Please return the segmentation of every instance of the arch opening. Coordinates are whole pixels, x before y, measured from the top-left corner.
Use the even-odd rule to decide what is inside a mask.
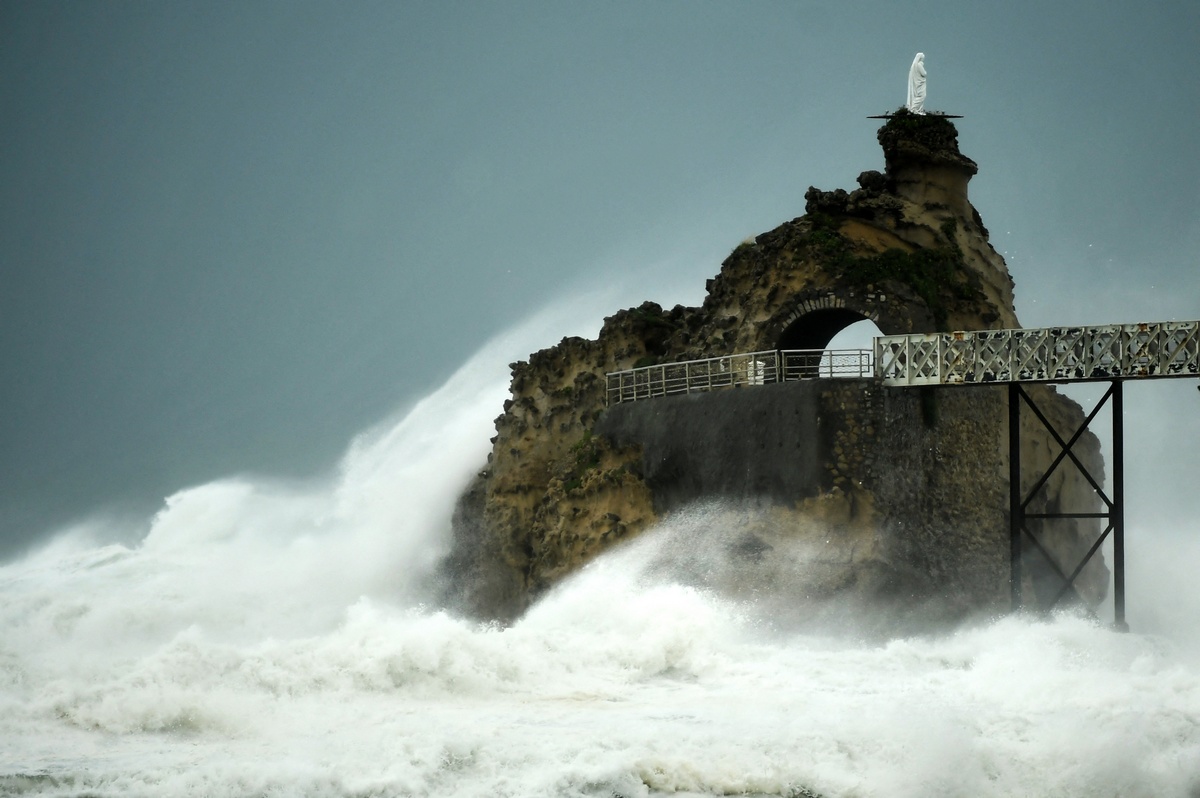
[[[831,308],[812,311],[797,319],[782,332],[776,345],[779,350],[825,350],[835,336],[843,330],[858,322],[869,321],[864,315],[856,311],[844,308]]]
[[[782,352],[792,352],[783,356],[784,379],[796,379],[839,376],[868,376],[871,370],[872,338],[883,334],[874,322],[859,312],[843,308],[834,308],[814,311],[798,319],[786,328],[780,336],[777,347]]]
[[[864,318],[843,328],[832,337],[824,348],[828,350],[857,349],[873,349],[873,339],[884,334],[875,323],[869,319]]]

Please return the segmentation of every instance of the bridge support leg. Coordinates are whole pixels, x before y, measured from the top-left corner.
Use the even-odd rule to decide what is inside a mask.
[[[1113,535],[1113,578],[1114,626],[1121,631],[1129,630],[1125,618],[1123,420],[1122,380],[1113,380],[1110,387],[1069,440],[1063,440],[1027,391],[1017,381],[1008,384],[1009,440],[1010,601],[1014,611],[1024,608],[1022,591],[1023,545],[1026,539],[1041,553],[1052,572],[1061,579],[1061,587],[1054,596],[1037,602],[1042,611],[1050,611],[1069,592],[1079,596],[1074,583],[1109,534]],[[1108,524],[1072,571],[1068,573],[1028,525],[1030,520],[1083,519],[1087,518],[1105,519]],[[1105,505],[1105,512],[1029,512],[1029,506],[1055,470],[1069,458]],[[1110,399],[1113,425],[1112,480],[1112,497],[1107,495],[1097,479],[1072,450],[1102,408]],[[1026,405],[1060,447],[1060,453],[1027,493],[1022,489],[1020,420],[1022,403]]]
[[[1022,578],[1021,567],[1022,531],[1024,524],[1021,488],[1020,429],[1020,391],[1017,383],[1008,383],[1009,475],[1010,498],[1009,505],[1010,537],[1010,604],[1012,612],[1022,609]]]
[[[1124,483],[1123,462],[1124,458],[1123,435],[1123,381],[1115,380],[1112,389],[1113,447],[1113,504],[1111,521],[1113,529],[1114,625],[1119,631],[1129,631],[1125,616],[1124,522]]]

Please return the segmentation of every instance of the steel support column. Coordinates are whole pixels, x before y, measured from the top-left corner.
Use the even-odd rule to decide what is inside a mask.
[[[1009,506],[1010,536],[1010,593],[1011,609],[1016,612],[1022,608],[1021,569],[1022,531],[1024,527],[1024,514],[1021,489],[1020,426],[1020,388],[1016,382],[1008,384],[1009,472],[1010,501]]]
[[[1026,537],[1043,556],[1050,567],[1062,579],[1062,586],[1050,601],[1042,603],[1039,609],[1045,612],[1053,609],[1067,592],[1076,592],[1074,582],[1111,532],[1113,536],[1114,624],[1118,629],[1127,630],[1125,618],[1124,549],[1123,420],[1122,380],[1113,380],[1111,386],[1069,440],[1064,440],[1030,396],[1017,381],[1008,384],[1009,421],[1010,539],[1010,598],[1013,611],[1024,607],[1022,591],[1022,547]],[[1069,458],[1106,506],[1106,511],[1097,513],[1074,513],[1064,512],[1030,513],[1027,508],[1058,466]],[[1045,545],[1027,526],[1030,519],[1050,520],[1098,518],[1107,520],[1107,525],[1070,574],[1057,562]],[[1113,490],[1111,499],[1072,449],[1102,408],[1110,399],[1113,418]],[[1060,447],[1060,453],[1026,493],[1022,488],[1020,419],[1022,403],[1026,405]]]
[[[1124,484],[1123,461],[1124,457],[1123,436],[1123,381],[1114,380],[1112,389],[1113,481],[1113,503],[1111,524],[1113,528],[1114,626],[1121,631],[1129,631],[1125,615],[1124,525]]]

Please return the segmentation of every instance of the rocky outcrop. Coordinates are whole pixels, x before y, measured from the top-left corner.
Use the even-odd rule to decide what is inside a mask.
[[[605,407],[604,374],[644,365],[771,349],[823,349],[838,330],[869,318],[886,334],[1017,327],[1010,275],[966,193],[977,165],[958,151],[956,131],[948,119],[899,111],[879,131],[886,170],[863,172],[854,191],[808,189],[805,214],[736,247],[710,282],[703,306],[666,309],[649,302],[607,318],[597,339],[568,338],[513,365],[512,395],[499,419],[488,464],[460,502],[455,519],[455,547],[445,567],[450,599],[484,617],[512,619],[536,596],[612,545],[698,503],[722,508],[704,516],[727,531],[739,530],[729,550],[744,552],[734,583],[772,584],[773,594],[811,601],[837,595],[878,606],[884,597],[900,613],[923,612],[949,618],[1006,607],[1008,579],[1006,406],[1001,388],[887,389],[871,381],[820,381],[764,386]],[[1096,499],[1083,478],[1065,471],[1052,478],[1038,500],[1046,506],[1094,508]],[[1095,535],[1093,522],[1043,531],[1050,547],[1069,560]],[[1038,392],[1060,429],[1075,428],[1084,418],[1077,405],[1045,388]],[[1023,434],[1029,472],[1058,453],[1048,435],[1032,427]],[[1099,562],[1084,573],[1079,590],[1090,601],[1102,596],[1108,573]],[[1080,452],[1098,466],[1097,440],[1087,435]],[[1025,574],[1036,591],[1041,572],[1033,560]]]

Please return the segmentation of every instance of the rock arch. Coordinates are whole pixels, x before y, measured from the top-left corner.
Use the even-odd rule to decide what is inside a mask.
[[[840,331],[853,324],[868,318],[857,311],[844,308],[832,308],[814,311],[798,318],[782,331],[775,347],[780,350],[823,350]]]
[[[869,301],[856,301],[855,297],[830,292],[816,296],[800,297],[788,305],[761,329],[760,349],[796,350],[823,350],[837,333],[854,323],[868,319],[882,328],[880,311]]]

